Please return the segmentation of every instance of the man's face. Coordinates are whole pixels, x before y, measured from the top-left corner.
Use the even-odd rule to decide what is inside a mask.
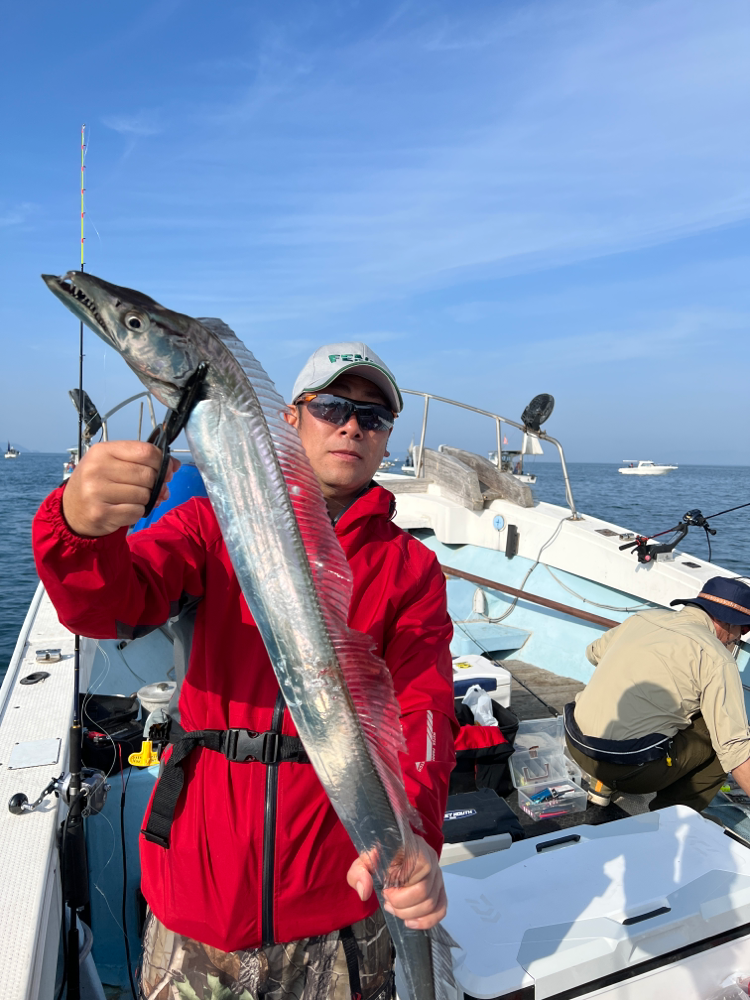
[[[390,431],[362,431],[354,414],[344,426],[338,426],[314,417],[303,403],[291,408],[289,422],[296,426],[308,458],[326,496],[354,496],[368,484],[385,456]],[[357,402],[389,405],[380,389],[367,379],[357,375],[343,374],[321,391]]]
[[[717,636],[722,643],[728,647],[732,645],[740,639],[743,633],[743,626],[738,624],[733,624],[727,623],[714,619],[714,626],[716,630]]]

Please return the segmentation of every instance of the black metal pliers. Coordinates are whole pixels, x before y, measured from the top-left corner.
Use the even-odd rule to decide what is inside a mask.
[[[208,362],[202,361],[186,382],[176,408],[168,410],[162,423],[154,429],[147,441],[162,450],[162,462],[148,503],[145,508],[143,517],[149,516],[155,506],[162,488],[164,484],[170,460],[170,452],[169,447],[179,434],[184,429],[193,407],[198,400],[198,395],[208,372]]]

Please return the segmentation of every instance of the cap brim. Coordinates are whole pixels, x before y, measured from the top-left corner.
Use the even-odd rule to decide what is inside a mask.
[[[372,363],[363,363],[358,361],[338,368],[328,379],[316,380],[315,384],[306,385],[303,391],[311,391],[326,388],[340,376],[345,373],[359,375],[376,385],[383,393],[389,404],[395,413],[399,413],[403,408],[403,400],[397,386],[383,369]]]

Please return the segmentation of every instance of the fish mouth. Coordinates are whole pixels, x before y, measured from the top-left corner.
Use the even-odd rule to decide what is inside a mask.
[[[101,336],[108,341],[111,342],[102,317],[95,302],[74,280],[78,272],[69,272],[62,276],[43,274],[42,278],[53,293],[84,320]]]

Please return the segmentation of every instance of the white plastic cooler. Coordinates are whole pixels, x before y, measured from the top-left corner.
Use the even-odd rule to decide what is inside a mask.
[[[474,654],[469,654],[453,658],[453,669],[454,689],[457,696],[463,696],[471,685],[478,684],[485,689],[492,699],[506,708],[510,706],[511,694],[511,676],[508,671],[483,656]]]
[[[594,826],[579,826],[517,843],[507,850],[451,865],[443,871],[449,903],[445,926],[462,948],[455,961],[459,997],[537,1000],[605,996],[610,1000],[707,1000],[731,976],[750,976],[750,849],[727,836],[722,828],[684,806]]]

